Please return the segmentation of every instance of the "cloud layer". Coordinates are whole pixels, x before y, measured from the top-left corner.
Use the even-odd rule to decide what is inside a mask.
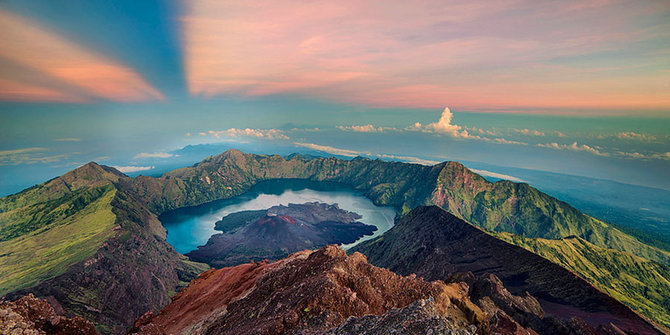
[[[243,129],[233,128],[228,128],[230,129],[217,131],[210,130],[206,133],[203,132],[199,133],[202,137],[208,134],[218,138],[222,136],[233,137],[252,137],[268,139],[278,139],[287,140],[290,138],[285,135],[283,131],[278,129],[255,129],[247,128]]]
[[[487,176],[500,179],[509,180],[515,182],[527,182],[517,177],[494,172],[486,170],[482,170],[474,169],[470,168],[471,171],[483,176]]]
[[[370,124],[366,124],[368,125],[364,125],[358,126],[359,125],[347,126],[337,126],[338,129],[346,131],[362,132],[369,133],[377,132],[381,132],[385,131],[383,127],[376,127]]]
[[[0,150],[0,166],[28,164],[45,163],[53,163],[65,160],[69,158],[71,154],[48,154],[49,149],[41,147],[28,147],[30,148],[25,148],[10,150]]]
[[[123,173],[130,173],[143,171],[150,170],[154,168],[154,166],[112,166],[116,169]]]
[[[189,91],[197,96],[232,95],[254,96],[288,94],[377,106],[397,106],[438,108],[448,102],[457,109],[496,110],[517,110],[521,108],[584,108],[607,109],[635,108],[668,109],[670,97],[667,93],[667,60],[670,6],[663,2],[617,2],[601,1],[585,7],[579,1],[539,2],[530,0],[512,1],[459,1],[421,0],[412,2],[364,1],[309,1],[289,0],[263,3],[240,1],[193,0],[185,3],[185,13],[181,20],[184,39],[184,64]]]
[[[369,157],[375,157],[398,161],[402,161],[417,164],[430,166],[440,163],[437,161],[429,160],[411,156],[388,154],[375,154],[364,151],[360,151],[338,148],[335,147],[310,143],[295,142],[294,145],[335,155],[350,157],[364,156]]]
[[[140,153],[134,156],[134,159],[155,158],[170,158],[175,156],[174,154],[162,152],[157,152],[155,153]]]
[[[115,101],[132,102],[164,99],[163,95],[153,87],[136,71],[107,57],[86,48],[64,38],[30,20],[0,9],[0,69],[2,73],[0,80],[0,100],[30,101],[82,102],[98,98]]]
[[[562,150],[579,151],[591,153],[600,156],[609,156],[609,154],[601,152],[600,150],[585,144],[578,144],[576,141],[571,144],[560,144],[555,142],[549,143],[541,143],[536,146],[554,149],[558,150]]]

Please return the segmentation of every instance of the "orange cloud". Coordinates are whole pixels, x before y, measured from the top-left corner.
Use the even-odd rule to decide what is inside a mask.
[[[0,57],[30,69],[36,70],[43,75],[63,83],[62,87],[41,87],[25,82],[21,83],[11,78],[3,78],[0,95],[0,99],[13,100],[65,101],[76,100],[85,100],[92,97],[125,102],[133,102],[151,100],[163,100],[164,96],[133,70],[106,57],[91,51],[39,26],[31,21],[0,9]],[[73,87],[77,88],[79,92],[71,92]],[[71,100],[71,95],[79,96]]]

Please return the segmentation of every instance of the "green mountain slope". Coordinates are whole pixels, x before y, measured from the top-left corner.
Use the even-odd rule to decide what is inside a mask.
[[[526,238],[508,233],[497,233],[493,235],[508,242],[522,247],[576,273],[613,297],[650,318],[670,328],[670,267],[665,265],[616,250],[601,248],[579,237],[571,237],[555,240]]]
[[[273,156],[246,154],[236,150],[231,150],[219,155],[210,157],[192,167],[178,169],[167,173],[159,178],[141,177],[120,181],[150,208],[157,213],[176,208],[196,205],[215,200],[232,197],[245,192],[257,182],[270,179],[294,178],[343,183],[361,191],[376,204],[396,206],[403,214],[420,205],[435,204],[477,226],[487,230],[508,232],[527,237],[536,237],[553,239],[576,235],[600,247],[624,251],[670,265],[670,252],[647,245],[633,237],[603,222],[580,212],[568,204],[543,193],[526,184],[503,181],[492,183],[472,172],[456,161],[430,166],[358,158],[350,160],[327,158],[306,159],[296,154],[289,159],[277,155]]]
[[[640,263],[667,266],[670,262],[670,252],[645,244],[608,224],[580,212],[568,204],[541,192],[526,184],[503,181],[492,183],[456,162],[446,162],[431,167],[358,158],[351,161],[328,158],[305,159],[297,155],[288,159],[278,156],[252,155],[232,150],[220,155],[211,157],[193,166],[172,171],[159,178],[139,177],[129,181],[128,185],[148,207],[159,213],[167,209],[200,204],[208,201],[235,196],[242,193],[259,181],[282,178],[299,178],[343,183],[361,191],[375,203],[396,206],[402,215],[418,205],[435,204],[478,227],[491,232],[505,232],[528,238],[559,239],[577,235],[597,248],[618,250],[621,259],[630,258],[618,265],[623,269],[640,268]],[[665,322],[661,315],[666,308],[662,298],[648,298],[611,286],[615,283],[584,275],[593,284],[620,297],[630,306],[660,322]],[[663,284],[656,284],[663,272],[651,272],[648,277],[638,276],[639,284],[657,287],[663,292]],[[565,254],[565,258],[577,263],[580,254]],[[567,267],[578,273],[582,273],[576,268]],[[651,300],[652,306],[645,307]]]
[[[172,249],[165,241],[165,231],[159,221],[134,198],[118,187],[118,181],[129,178],[114,169],[90,163],[64,175],[16,194],[0,199],[0,273],[0,295],[19,296],[29,292],[44,297],[51,297],[67,311],[91,319],[102,333],[123,332],[131,322],[148,310],[157,310],[169,302],[169,297],[182,285],[207,267],[187,260]]]
[[[116,192],[110,185],[93,189],[95,194],[102,193],[91,202],[73,203],[70,196],[50,201],[48,205],[35,205],[0,214],[0,221],[6,223],[0,231],[0,251],[0,267],[6,275],[0,277],[0,295],[19,289],[32,286],[41,281],[62,274],[71,265],[93,256],[102,243],[113,235],[115,218],[110,204]],[[68,215],[68,210],[77,208],[72,214]],[[7,224],[13,218],[17,224]],[[90,194],[89,189],[78,193]],[[49,212],[54,205],[58,205]]]
[[[167,173],[159,178],[140,176],[131,180],[124,180],[123,184],[151,209],[157,213],[176,208],[197,205],[215,200],[232,197],[243,193],[258,182],[271,179],[304,179],[343,183],[361,191],[376,204],[396,206],[406,212],[419,205],[428,204],[442,165],[430,167],[420,165],[359,158],[348,160],[329,158],[307,159],[295,154],[290,160],[277,155],[273,156],[246,154],[236,150],[230,150],[222,154],[208,158],[192,167],[178,169]]]
[[[513,233],[520,236],[553,239],[558,239],[570,236],[578,236],[600,247],[614,249],[627,252],[665,264],[670,264],[670,252],[646,244],[606,223],[582,213],[568,204],[543,193],[527,184],[502,181],[491,183],[458,163],[448,162],[440,175],[432,198],[432,202],[471,223],[488,231]]]
[[[64,175],[11,196],[0,198],[0,272],[14,274],[0,280],[0,291],[12,295],[33,292],[41,296],[53,296],[69,311],[92,319],[105,332],[122,329],[147,310],[156,310],[166,303],[179,285],[187,281],[204,268],[198,264],[190,263],[165,242],[165,231],[156,216],[168,210],[238,196],[263,180],[292,178],[342,183],[360,191],[377,204],[395,206],[402,215],[419,206],[435,204],[487,231],[512,233],[526,238],[558,239],[576,235],[600,248],[613,249],[643,258],[633,258],[620,266],[633,267],[647,259],[666,265],[670,264],[670,253],[645,244],[621,231],[527,185],[501,181],[493,184],[454,161],[431,166],[364,159],[309,158],[296,155],[289,157],[245,154],[234,149],[222,154],[208,158],[193,166],[172,171],[158,178],[141,176],[130,178],[113,169],[90,163]],[[565,253],[566,259],[575,262],[576,253]],[[596,285],[602,279],[583,275]],[[642,310],[646,302],[640,300],[634,306]],[[658,300],[647,299],[662,307]],[[650,277],[664,274],[658,271]]]
[[[537,298],[548,315],[569,317],[576,316],[598,322],[605,320],[629,329],[635,329],[639,333],[658,334],[652,330],[641,331],[647,322],[623,304],[565,268],[546,259],[532,252],[504,241],[493,236],[436,206],[417,208],[397,221],[395,225],[382,236],[361,243],[353,247],[349,252],[363,252],[367,257],[369,262],[378,266],[388,268],[397,273],[405,275],[414,273],[428,280],[448,280],[454,276],[459,277],[470,272],[477,276],[492,273],[501,279],[505,287],[514,294],[524,294],[528,293]],[[611,314],[606,317],[600,313]]]

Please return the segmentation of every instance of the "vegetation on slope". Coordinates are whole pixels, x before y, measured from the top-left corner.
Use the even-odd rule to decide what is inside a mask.
[[[52,200],[46,206],[34,205],[7,213],[0,213],[0,220],[5,223],[0,232],[0,268],[5,275],[0,276],[0,296],[11,291],[32,286],[41,281],[62,274],[71,265],[93,256],[101,244],[112,235],[115,219],[110,203],[117,191],[110,185],[95,188],[93,192],[86,190],[82,194],[87,195],[94,194],[99,196],[89,199],[93,201],[71,201],[74,197],[63,197],[62,199]],[[81,196],[73,199],[82,200]]]
[[[0,199],[0,274],[0,295],[7,294],[10,299],[30,293],[56,300],[66,311],[93,321],[102,334],[125,332],[135,319],[149,310],[157,310],[169,302],[170,296],[207,268],[204,264],[190,262],[165,242],[165,230],[154,214],[150,212],[135,198],[119,187],[118,181],[129,178],[114,169],[90,163],[64,175],[16,194]]]
[[[432,200],[437,205],[475,225],[488,231],[506,232],[525,237],[552,239],[558,239],[570,236],[578,236],[600,247],[615,249],[660,262],[666,265],[670,264],[670,252],[650,246],[604,222],[586,215],[568,204],[541,192],[527,184],[502,181],[491,183],[458,163],[448,162],[438,178],[437,184]]]
[[[306,159],[299,155],[293,155],[289,160],[277,155],[273,156],[246,154],[236,150],[230,150],[220,155],[210,157],[191,167],[174,170],[158,178],[140,176],[123,182],[124,186],[130,190],[151,209],[158,214],[168,210],[188,206],[194,206],[215,200],[228,198],[239,195],[247,191],[255,184],[261,181],[273,179],[306,179],[314,181],[326,181],[346,184],[362,192],[376,204],[394,206],[406,212],[417,206],[430,203],[430,197],[442,165],[428,166],[359,158],[348,160],[329,158]]]
[[[621,231],[527,185],[501,181],[493,184],[454,161],[431,166],[365,159],[307,158],[297,155],[289,157],[245,154],[235,149],[210,157],[193,166],[172,171],[159,178],[144,177],[130,178],[111,168],[90,163],[53,180],[0,199],[0,263],[2,273],[29,257],[17,249],[28,249],[42,237],[55,240],[68,229],[81,225],[82,233],[74,236],[68,245],[83,243],[70,260],[58,260],[58,253],[47,253],[43,261],[52,269],[23,274],[32,290],[45,295],[53,295],[66,302],[66,307],[86,316],[93,315],[88,308],[120,306],[122,299],[141,301],[130,311],[106,311],[97,319],[100,324],[120,326],[135,319],[133,315],[163,305],[172,292],[201,269],[200,265],[187,263],[165,241],[165,231],[155,216],[171,209],[197,205],[242,194],[255,184],[263,180],[291,178],[342,183],[360,191],[377,204],[395,206],[402,215],[419,205],[435,204],[478,226],[491,231],[512,233],[528,238],[558,239],[575,235],[599,247],[615,249],[670,265],[670,253],[648,245]],[[101,285],[94,286],[87,282],[92,273],[106,275]],[[0,288],[6,292],[22,287],[15,281],[7,281]],[[120,286],[126,288],[126,294],[116,297],[110,294],[111,289]],[[149,297],[135,297],[133,292],[145,292],[156,289]],[[101,233],[114,226],[120,227],[108,235]],[[56,242],[46,245],[47,249],[60,248]],[[95,263],[86,266],[82,260],[88,259]],[[629,266],[638,266],[633,258]],[[569,259],[578,255],[565,254]],[[71,253],[61,248],[61,253]]]
[[[581,238],[574,236],[556,240],[533,238],[527,238],[507,233],[496,233],[495,236],[510,243],[520,246],[578,274],[585,279],[623,303],[670,328],[670,267],[665,265],[616,250],[601,248]]]
[[[510,292],[523,295],[527,292],[544,302],[551,302],[542,306],[548,314],[567,318],[576,316],[590,319],[597,315],[604,320],[640,333],[657,334],[648,323],[630,309],[617,300],[560,265],[556,264],[533,252],[506,242],[491,235],[444,210],[436,206],[416,208],[407,215],[400,218],[392,228],[380,237],[360,243],[350,250],[364,253],[372,264],[387,268],[402,275],[415,274],[429,280],[446,280],[471,272],[476,276],[491,273],[499,277]]]
[[[40,184],[34,186],[15,194],[0,198],[0,213],[4,213],[16,209],[24,207],[47,202],[51,200],[58,199],[84,187],[95,187],[105,185],[111,182],[115,182],[122,178],[128,178],[124,174],[112,168],[104,166],[91,162],[67,173],[61,176]]]
[[[402,215],[417,206],[435,204],[479,227],[492,231],[504,231],[527,237],[536,237],[554,239],[575,235],[601,247],[617,249],[670,265],[670,252],[647,245],[633,237],[603,222],[580,212],[568,204],[545,194],[527,184],[504,181],[492,183],[472,172],[458,162],[447,162],[432,166],[356,158],[352,160],[344,160],[333,158],[321,158],[307,159],[295,154],[289,159],[277,155],[273,156],[246,154],[236,150],[230,150],[222,154],[210,157],[191,167],[174,170],[159,178],[141,177],[120,181],[130,190],[149,208],[158,214],[171,209],[187,206],[192,206],[219,199],[229,198],[243,193],[256,183],[263,180],[292,178],[343,183],[361,191],[376,204],[396,206]]]
[[[670,264],[670,253],[644,243],[614,227],[580,212],[565,202],[560,201],[525,184],[506,181],[490,182],[456,162],[447,162],[431,167],[359,158],[349,161],[330,158],[305,159],[296,154],[289,159],[278,156],[253,155],[231,150],[220,155],[211,157],[191,167],[172,171],[159,178],[142,177],[133,179],[129,186],[151,208],[160,213],[168,209],[198,204],[213,200],[235,196],[244,192],[255,183],[262,180],[285,178],[299,178],[320,181],[332,181],[347,184],[361,191],[376,203],[397,206],[402,214],[419,205],[433,203],[477,226],[489,231],[510,233],[529,238],[559,239],[570,236],[578,236],[598,247],[614,249],[659,262],[665,265]],[[645,302],[631,306],[641,311]],[[585,277],[594,284],[600,283],[596,278]],[[635,260],[621,266],[635,267]],[[659,273],[652,273],[649,278],[654,278]],[[635,294],[627,294],[631,299],[635,299]]]

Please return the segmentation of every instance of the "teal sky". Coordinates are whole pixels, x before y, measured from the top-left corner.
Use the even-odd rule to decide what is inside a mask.
[[[0,1],[0,152],[0,196],[17,191],[93,160],[133,173],[150,173],[175,164],[190,164],[175,151],[187,145],[215,143],[267,152],[313,151],[351,157],[356,155],[429,164],[436,161],[458,160],[571,174],[670,189],[670,5],[663,1],[536,2],[532,1],[419,1],[411,5],[376,1],[233,3],[204,0],[176,1],[54,2],[53,1]]]

